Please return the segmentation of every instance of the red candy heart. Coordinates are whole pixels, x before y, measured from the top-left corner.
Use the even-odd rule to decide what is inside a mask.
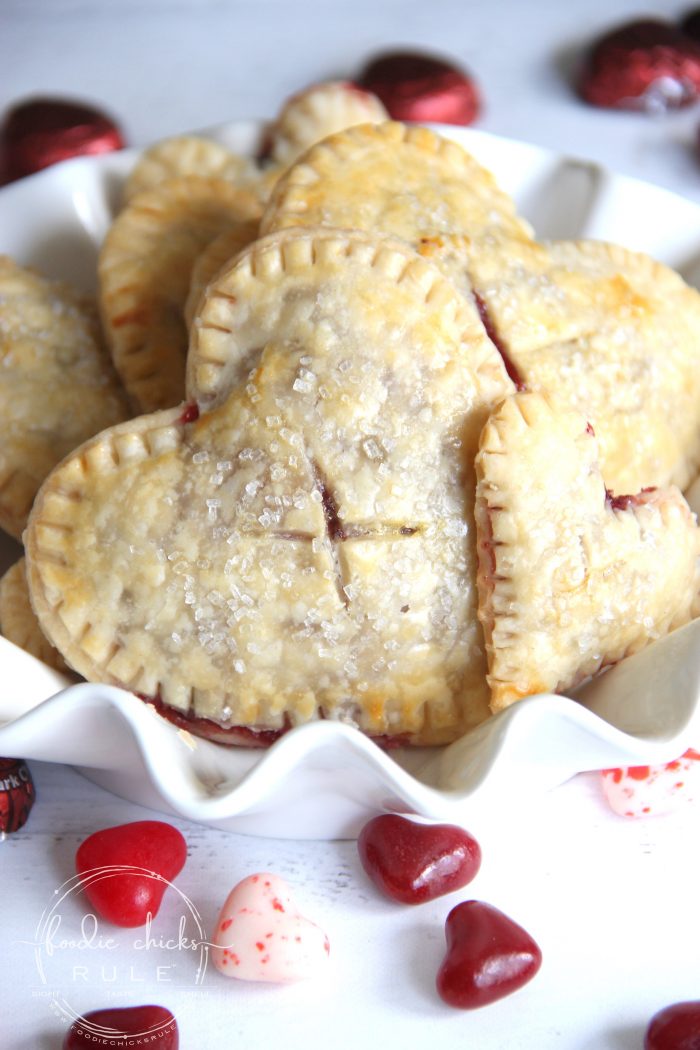
[[[55,163],[75,156],[98,154],[123,148],[125,144],[121,133],[114,121],[91,106],[64,100],[36,98],[15,106],[7,115],[0,131],[0,173],[7,182],[34,173]]]
[[[381,55],[369,62],[359,77],[360,86],[378,96],[393,119],[402,121],[435,122],[459,125],[470,125],[479,115],[481,103],[476,83],[470,75],[448,62],[423,54],[411,52],[393,52]]]
[[[26,822],[36,797],[35,790],[29,769],[23,760],[16,759],[0,758],[0,833],[11,833],[20,829]]]
[[[447,952],[437,977],[437,990],[443,1000],[450,1005],[465,1009],[473,1009],[487,1005],[517,990],[536,974],[541,964],[541,951],[528,933],[499,910],[483,902],[472,900],[457,905],[449,914],[446,921]]]
[[[644,1050],[700,1050],[700,1001],[687,1001],[668,1006],[654,1015],[648,1027],[645,1037]]]
[[[76,870],[81,879],[86,897],[99,915],[118,926],[133,927],[144,925],[149,914],[156,915],[169,882],[178,874],[184,865],[187,853],[186,843],[179,831],[167,823],[155,821],[141,821],[98,831],[83,842],[76,853]]]
[[[358,839],[358,850],[364,870],[376,885],[392,899],[409,904],[422,903],[463,887],[474,878],[480,866],[481,852],[477,841],[460,827],[445,824],[423,825],[394,814],[385,814],[372,819],[362,830]]]
[[[73,1022],[63,1042],[63,1050],[93,1050],[98,1046],[121,1047],[146,1046],[157,1045],[160,1050],[179,1050],[179,1036],[177,1022],[172,1012],[162,1006],[147,1005],[136,1007],[103,1009],[86,1013],[84,1017]]]
[[[700,45],[671,23],[650,19],[630,22],[605,35],[594,46],[587,57],[579,82],[579,93],[584,100],[596,106],[641,109],[650,112],[661,112],[693,103],[700,92]]]

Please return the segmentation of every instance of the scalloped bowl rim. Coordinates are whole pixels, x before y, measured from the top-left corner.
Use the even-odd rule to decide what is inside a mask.
[[[700,621],[695,621],[602,675],[584,690],[584,702],[547,694],[522,700],[448,747],[385,752],[357,730],[337,722],[316,722],[290,731],[266,751],[223,747],[180,731],[131,693],[111,686],[83,683],[75,685],[0,638],[0,663],[8,684],[0,709],[0,753],[71,764],[117,795],[206,824],[258,835],[301,838],[352,837],[368,817],[386,808],[477,826],[497,819],[506,806],[531,804],[536,795],[585,770],[669,761],[700,739]],[[697,283],[700,206],[633,178],[611,174],[596,165],[472,129],[440,128],[486,164],[546,236],[608,237],[667,261]],[[69,279],[89,285],[97,247],[113,212],[116,188],[137,152],[130,151],[68,161],[0,190],[0,250],[53,273],[66,266],[68,233],[80,247],[71,253]],[[258,122],[237,122],[205,132],[239,151],[252,151],[261,131]],[[622,200],[640,206],[626,236],[619,205]],[[53,244],[46,239],[46,230],[59,233]],[[544,208],[540,222],[531,212]]]

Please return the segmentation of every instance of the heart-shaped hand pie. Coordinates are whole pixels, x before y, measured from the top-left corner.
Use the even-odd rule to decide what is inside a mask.
[[[185,135],[173,137],[156,142],[141,154],[124,185],[122,194],[125,204],[141,193],[150,190],[170,180],[192,175],[200,177],[226,180],[237,186],[244,185],[254,177],[255,166],[252,160],[236,155],[221,144],[211,139],[198,136]]]
[[[275,187],[260,225],[263,233],[290,227],[321,225],[368,230],[402,238],[418,249],[424,237],[465,235],[484,252],[500,239],[530,240],[530,226],[517,216],[513,201],[498,186],[492,174],[455,143],[424,128],[391,121],[377,125],[361,125],[333,135],[304,154]]]
[[[373,734],[404,734],[410,742],[435,743],[452,740],[489,714],[483,639],[476,613],[476,553],[473,533],[474,457],[481,429],[491,408],[514,388],[474,309],[435,268],[400,243],[329,229],[287,230],[255,243],[209,286],[188,359],[188,396],[198,401],[200,413],[179,409],[157,413],[106,431],[63,462],[39,494],[26,535],[32,600],[44,630],[72,666],[89,679],[117,683],[161,702],[224,739],[229,729],[280,730],[321,716],[346,720]]]
[[[61,654],[45,639],[31,605],[26,575],[25,559],[21,557],[0,579],[0,632],[5,638],[46,664],[63,673],[69,673]]]
[[[0,527],[20,539],[33,501],[43,480],[62,458],[91,435],[130,416],[127,401],[101,341],[96,307],[66,283],[50,280],[0,254],[0,513]]]
[[[223,975],[243,980],[281,983],[311,978],[326,966],[330,950],[328,939],[319,927],[298,912],[285,882],[277,876],[267,873],[258,873],[243,880],[231,891],[221,911],[213,939],[212,963]]]
[[[193,267],[200,252],[223,231],[236,226],[243,236],[252,232],[249,224],[259,216],[259,204],[252,192],[235,187],[225,179],[190,175],[166,180],[143,194],[137,194],[114,220],[100,249],[98,265],[100,310],[113,362],[134,405],[144,413],[178,404],[184,396],[185,359],[188,341],[184,313]]]
[[[268,144],[266,152],[270,159],[283,170],[314,144],[333,134],[355,125],[375,124],[388,120],[388,113],[380,99],[370,91],[348,81],[329,81],[319,83],[293,95],[285,102],[274,121],[267,130],[266,137]]]
[[[479,614],[485,630],[493,708],[497,710],[526,695],[570,688],[583,678],[637,650],[690,619],[699,583],[700,530],[678,489],[644,490],[639,495],[615,497],[606,490],[599,468],[597,442],[592,428],[580,414],[555,406],[539,393],[519,393],[503,402],[485,426],[476,463],[478,479],[476,509],[479,555]]]
[[[498,348],[519,388],[547,391],[588,416],[600,440],[605,480],[615,491],[632,492],[646,485],[689,484],[700,462],[700,372],[696,348],[700,339],[700,295],[671,270],[646,256],[599,242],[538,244],[492,177],[458,146],[424,129],[390,122],[380,126],[352,128],[323,142],[303,156],[277,184],[260,225],[266,231],[301,225],[351,226],[401,237],[436,264],[467,298],[477,301],[486,332]]]
[[[645,255],[602,242],[582,241],[541,244],[507,244],[489,253],[467,252],[470,276],[500,348],[528,389],[549,392],[570,408],[587,415],[599,439],[603,477],[615,492],[634,492],[644,486],[676,484],[683,489],[694,476],[700,456],[700,372],[696,348],[700,339],[700,295],[673,271]]]
[[[256,239],[259,223],[256,219],[246,223],[241,222],[217,236],[197,257],[192,269],[189,291],[184,308],[184,319],[189,330],[196,315],[202,296],[211,280],[241,251]]]

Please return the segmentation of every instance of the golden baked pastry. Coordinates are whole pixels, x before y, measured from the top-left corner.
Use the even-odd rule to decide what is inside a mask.
[[[130,416],[126,398],[102,343],[95,306],[64,282],[53,281],[22,267],[4,255],[0,260],[0,527],[19,539],[38,487],[60,459],[92,434]]]
[[[638,253],[595,242],[538,245],[490,176],[458,147],[423,129],[388,123],[374,127],[356,127],[322,143],[303,158],[280,183],[263,220],[263,230],[307,223],[382,230],[405,238],[443,270],[465,294],[476,297],[489,333],[496,341],[516,382],[525,388],[552,390],[591,417],[600,438],[606,482],[617,492],[635,491],[646,483],[687,485],[700,462],[700,369],[696,365],[695,343],[700,333],[700,296],[667,268]]]
[[[0,579],[0,632],[9,641],[56,670],[66,674],[68,669],[60,653],[48,642],[41,629],[30,602],[26,574],[25,558],[20,558]]]
[[[700,531],[678,488],[647,489],[634,496],[612,497],[601,477],[597,439],[585,417],[536,393],[518,393],[497,408],[483,430],[477,461],[476,517],[479,557],[479,614],[485,634],[494,712],[527,695],[567,690],[605,665],[617,662],[689,620],[700,585]]]
[[[253,181],[257,176],[255,165],[251,159],[233,153],[221,144],[213,140],[199,136],[186,135],[173,137],[157,142],[142,152],[124,184],[123,197],[127,203],[137,195],[173,178],[191,175],[209,178],[220,178],[239,186]]]
[[[311,146],[333,134],[355,125],[370,123],[380,123],[388,120],[388,113],[377,96],[347,81],[327,81],[312,86],[291,96],[285,103],[267,132],[268,152],[271,159],[278,166],[287,167]]]
[[[190,286],[184,309],[185,323],[190,327],[201,297],[206,287],[220,269],[256,238],[259,226],[258,219],[238,223],[215,238],[197,257],[193,266],[190,281]]]
[[[99,255],[100,310],[114,363],[135,406],[143,413],[176,404],[183,400],[187,330],[183,313],[190,286],[191,273],[197,256],[215,237],[232,226],[258,219],[260,209],[255,196],[222,180],[191,175],[169,180],[138,196],[118,215],[108,232]]]
[[[459,145],[422,127],[410,127],[393,121],[381,124],[356,126],[330,137],[311,149],[278,181],[260,224],[262,233],[292,226],[323,225],[379,232],[402,238],[419,250],[422,238],[466,235],[486,248],[491,238],[532,239],[529,225],[517,216],[513,201],[499,188],[493,176]]]
[[[501,352],[512,379],[519,387],[555,393],[575,410],[585,410],[600,440],[605,480],[616,492],[636,491],[647,484],[689,484],[700,462],[700,360],[695,350],[700,337],[700,295],[676,274],[642,254],[598,242],[537,243],[491,175],[456,145],[422,128],[389,123],[373,127],[356,127],[327,140],[305,154],[278,183],[261,222],[262,231],[297,225],[318,224],[374,230],[402,237],[438,266],[466,296],[476,301],[486,330]]]
[[[470,276],[485,308],[493,334],[524,385],[530,390],[550,391],[576,411],[583,412],[594,427],[599,441],[603,476],[615,493],[635,492],[647,485],[675,484],[684,489],[695,474],[700,457],[700,296],[673,271],[643,254],[601,242],[579,241],[531,246],[519,253],[486,256],[470,261]]]
[[[183,176],[136,197],[109,233],[101,257],[102,304],[114,351],[135,402],[152,413],[107,429],[64,459],[41,488],[26,533],[31,598],[43,630],[79,674],[137,691],[180,725],[224,743],[265,743],[287,729],[320,717],[345,721],[376,737],[414,744],[447,743],[525,694],[566,689],[689,619],[700,592],[698,528],[678,490],[648,489],[649,482],[685,481],[700,458],[699,373],[694,354],[700,299],[678,276],[641,255],[598,243],[539,244],[491,175],[456,145],[426,130],[390,123],[352,127],[310,149],[280,181],[261,221],[256,198],[217,179]]]
[[[200,408],[158,412],[104,432],[67,459],[42,488],[26,533],[31,596],[43,629],[73,667],[87,678],[115,683],[147,695],[217,739],[239,739],[234,727],[267,733],[322,717],[341,719],[377,736],[388,734],[416,744],[450,741],[488,715],[485,654],[476,611],[473,462],[479,434],[491,407],[512,389],[500,358],[485,336],[476,311],[435,268],[406,246],[359,232],[289,230],[254,243],[210,284],[195,322],[188,367],[188,395]]]

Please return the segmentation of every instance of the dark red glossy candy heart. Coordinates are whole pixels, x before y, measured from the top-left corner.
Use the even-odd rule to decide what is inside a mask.
[[[121,131],[112,119],[91,106],[67,100],[44,98],[35,98],[19,104],[9,111],[0,130],[0,173],[6,182],[34,173],[59,161],[82,155],[98,154],[122,148],[125,144]]]
[[[184,865],[187,853],[186,842],[178,830],[165,822],[153,821],[141,821],[105,829],[94,833],[80,845],[76,854],[76,870],[81,879],[86,897],[99,916],[119,926],[134,927],[144,925],[149,914],[155,917],[169,883],[180,871]]]
[[[700,93],[700,45],[670,22],[648,19],[626,23],[599,39],[588,54],[580,76],[578,90],[584,100],[596,106],[639,109],[657,113],[693,103]]]
[[[447,952],[438,974],[436,983],[438,992],[443,1000],[450,1005],[465,1009],[473,1009],[487,1005],[516,991],[536,974],[541,964],[541,951],[530,935],[521,927],[499,910],[483,902],[472,900],[457,905],[449,914],[446,921]]]
[[[378,56],[369,62],[358,79],[359,86],[378,96],[393,119],[402,121],[435,122],[459,125],[470,125],[479,115],[481,104],[478,88],[472,76],[446,60],[415,52],[391,52]]]
[[[0,758],[0,832],[11,833],[20,829],[26,822],[35,800],[35,789],[30,772],[25,762],[20,759]]]
[[[179,1050],[179,1036],[177,1022],[171,1011],[161,1006],[146,1005],[136,1007],[103,1009],[89,1012],[82,1018],[73,1022],[63,1042],[63,1050],[93,1050],[99,1046],[111,1047],[156,1046],[161,1050]]]
[[[677,1003],[669,1006],[655,1014],[648,1027],[645,1037],[644,1050],[700,1050],[700,1000]]]
[[[477,841],[459,826],[442,824],[424,825],[395,814],[386,814],[374,818],[364,826],[358,839],[358,849],[363,868],[375,884],[388,896],[403,903],[416,904],[430,900],[463,887],[474,878],[480,866],[481,852]]]

